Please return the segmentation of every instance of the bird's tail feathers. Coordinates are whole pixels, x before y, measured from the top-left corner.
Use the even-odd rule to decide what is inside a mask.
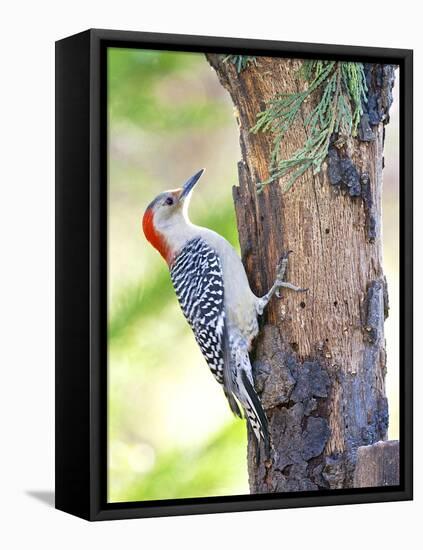
[[[241,410],[235,397],[233,378],[233,359],[231,354],[229,338],[227,327],[225,327],[223,335],[223,350],[224,358],[223,381],[223,389],[231,410],[235,416],[242,418],[243,416]]]
[[[227,329],[225,329],[223,343],[224,341],[224,358],[223,385],[224,391],[232,411],[236,416],[243,418],[239,404],[241,405],[247,419],[258,441],[263,440],[265,449],[266,457],[269,457],[270,449],[270,437],[268,425],[268,421],[259,398],[249,377],[251,370],[251,365],[247,348],[239,345],[235,346],[231,346],[230,340]]]
[[[224,392],[229,404],[231,410],[234,414],[236,416],[240,418],[243,418],[241,411],[233,393],[229,391],[224,387]]]
[[[258,440],[263,440],[266,456],[269,457],[270,451],[270,437],[268,425],[268,421],[259,398],[254,388],[249,379],[246,371],[242,368],[241,373],[241,379],[244,390],[243,395],[246,398],[241,400],[248,420]]]

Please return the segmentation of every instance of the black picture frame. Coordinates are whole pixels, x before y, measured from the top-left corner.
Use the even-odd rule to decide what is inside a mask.
[[[56,508],[89,520],[98,520],[239,511],[407,500],[412,499],[412,442],[413,404],[412,383],[412,259],[413,93],[413,54],[411,50],[270,41],[91,29],[56,42],[56,435]],[[396,487],[377,487],[369,489],[332,490],[302,493],[266,494],[109,504],[106,500],[107,453],[106,449],[107,325],[107,124],[106,51],[109,46],[116,47],[288,57],[348,60],[397,64],[400,68],[400,356],[400,485]]]

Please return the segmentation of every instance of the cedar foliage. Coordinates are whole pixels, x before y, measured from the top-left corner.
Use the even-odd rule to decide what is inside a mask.
[[[357,130],[363,110],[363,105],[367,100],[367,87],[363,64],[347,62],[315,61],[310,60],[303,63],[301,75],[306,84],[305,89],[291,94],[278,94],[267,103],[267,108],[258,114],[256,125],[250,130],[254,133],[269,131],[273,133],[273,146],[269,166],[270,177],[257,185],[259,191],[263,190],[263,186],[288,175],[290,176],[284,186],[284,191],[289,190],[297,179],[310,168],[317,174],[327,156],[332,137],[335,133],[340,139],[357,136]],[[318,98],[314,107],[304,120],[304,126],[308,137],[303,145],[289,159],[281,158],[281,144],[286,134],[296,119],[300,116],[303,104],[315,93]]]
[[[225,57],[224,57],[223,61],[225,62],[229,62],[233,63],[236,69],[238,74],[240,73],[247,68],[250,63],[258,64],[256,62],[256,57],[252,56],[234,55],[229,55]]]

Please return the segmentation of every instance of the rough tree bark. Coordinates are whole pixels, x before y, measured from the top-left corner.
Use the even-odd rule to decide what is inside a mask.
[[[285,195],[278,181],[267,185],[259,195],[255,184],[267,179],[272,140],[271,133],[251,134],[257,114],[265,108],[265,102],[279,92],[293,93],[305,86],[298,72],[301,61],[272,58],[260,58],[257,66],[252,63],[239,75],[234,65],[218,55],[208,55],[208,60],[232,98],[239,127],[242,159],[239,163],[239,185],[233,188],[242,257],[252,288],[257,295],[263,295],[273,283],[277,263],[283,251],[293,249],[286,280],[310,290],[306,294],[284,291],[282,299],[274,298],[267,308],[252,357],[255,382],[269,419],[273,448],[270,460],[265,461],[262,452],[258,464],[255,438],[249,433],[248,464],[251,492],[278,492],[353,487],[358,448],[387,439],[388,407],[385,391],[386,356],[384,334],[384,320],[388,311],[387,289],[382,267],[381,208],[384,126],[388,119],[394,75],[393,66],[365,65],[370,88],[368,106],[360,124],[360,139],[351,139],[339,148],[332,146],[322,172],[314,176],[308,170]],[[282,153],[286,159],[302,145],[306,137],[303,123],[300,119],[291,129],[282,144]]]

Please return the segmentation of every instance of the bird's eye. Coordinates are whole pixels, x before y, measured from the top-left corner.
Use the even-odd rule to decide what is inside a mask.
[[[167,199],[166,197],[165,204],[170,205],[172,205],[174,201],[172,197],[168,197]]]

